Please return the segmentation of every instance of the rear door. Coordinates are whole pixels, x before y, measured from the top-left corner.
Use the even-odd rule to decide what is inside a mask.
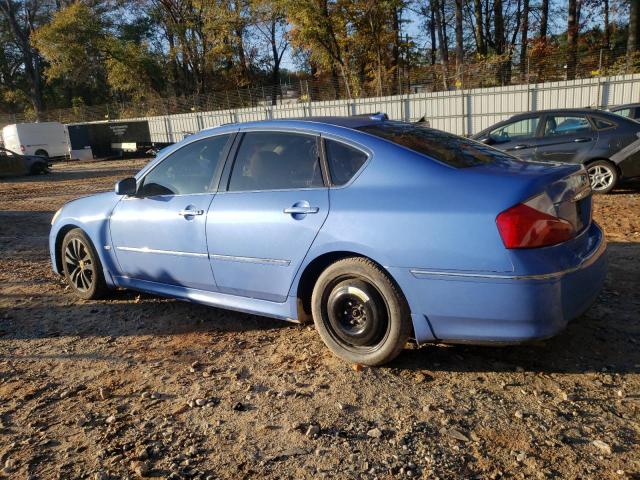
[[[585,114],[571,114],[548,114],[543,117],[542,122],[541,137],[535,151],[535,158],[540,161],[580,163],[587,157],[589,152],[597,144],[598,134]]]
[[[319,155],[319,138],[312,134],[276,131],[255,131],[245,133],[241,139],[223,189],[222,185],[211,206],[207,220],[206,232],[210,258],[218,289],[225,293],[277,302],[284,302],[296,273],[327,216],[329,209],[329,199]]]
[[[539,116],[533,115],[528,117],[519,119],[502,125],[492,130],[489,134],[487,143],[499,149],[510,153],[524,160],[530,160],[534,158],[537,141],[536,135],[539,127]]]

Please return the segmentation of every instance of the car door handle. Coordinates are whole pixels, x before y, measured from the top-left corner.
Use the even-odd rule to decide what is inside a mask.
[[[591,138],[581,137],[574,139],[574,143],[581,143],[588,142],[592,140]]]
[[[523,149],[531,147],[529,146],[531,145],[523,144],[518,144],[513,147],[513,150],[519,150]]]
[[[317,207],[296,206],[292,206],[292,207],[285,208],[283,212],[286,214],[315,214],[319,212],[319,208]]]
[[[189,209],[185,209],[178,212],[178,215],[183,216],[191,216],[202,215],[204,214],[204,210]]]

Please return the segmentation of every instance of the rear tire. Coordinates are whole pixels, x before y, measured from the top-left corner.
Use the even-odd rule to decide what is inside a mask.
[[[590,163],[586,166],[590,181],[592,192],[600,194],[607,194],[616,186],[619,176],[616,166],[612,163],[606,160],[597,160],[597,161]]]
[[[390,362],[402,351],[410,336],[412,329],[408,306],[404,297],[395,284],[379,266],[370,260],[362,257],[351,257],[334,262],[322,272],[315,284],[312,295],[312,310],[314,323],[323,341],[333,353],[347,362],[375,366]]]
[[[40,156],[48,159],[49,157],[48,152],[44,150],[40,149],[35,152],[36,157],[37,156]]]
[[[80,228],[75,228],[67,233],[62,241],[61,248],[59,253],[63,267],[64,276],[68,284],[75,294],[81,298],[86,299],[96,299],[104,297],[108,290],[103,274],[101,262],[91,242],[84,232]]]

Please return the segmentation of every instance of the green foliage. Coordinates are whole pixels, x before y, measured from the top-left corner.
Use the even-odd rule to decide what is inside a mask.
[[[162,88],[161,68],[157,60],[145,43],[138,43],[134,40],[118,38],[110,32],[104,19],[97,12],[86,5],[78,2],[72,4],[56,13],[50,22],[36,30],[31,36],[32,43],[48,62],[45,72],[48,81],[62,80],[65,84],[75,87],[82,87],[88,92],[99,89],[108,89],[115,95],[125,94],[130,100],[139,100],[145,96],[156,95]],[[135,29],[126,29],[127,37],[141,37],[141,32]]]
[[[301,93],[304,100],[384,95],[418,91],[489,86],[528,81],[562,80],[567,74],[566,6],[553,1],[550,16],[557,17],[546,35],[539,34],[540,4],[531,0],[527,36],[523,35],[522,1],[464,0],[189,0],[79,0],[48,2],[25,0],[0,0],[0,111],[17,112],[28,110],[29,118],[37,117],[41,109],[70,108],[73,116],[93,115],[101,118],[121,114],[138,114],[209,109],[216,105],[257,104],[269,96],[273,102],[283,92],[276,85],[285,71],[283,59],[292,58],[299,66],[293,77],[311,82],[311,87]],[[580,29],[574,60],[578,77],[640,71],[640,63],[635,52],[624,55],[629,35],[629,13],[612,2],[608,31],[593,18],[603,18],[603,3],[589,0],[582,3]],[[456,43],[456,18],[464,18],[461,58]],[[476,4],[480,6],[480,29],[484,47],[478,44]],[[502,5],[502,23],[497,20],[495,5]],[[255,89],[241,96],[236,89]],[[414,28],[406,28],[406,22],[411,16]],[[527,38],[526,49],[522,48],[521,38]],[[415,38],[404,37],[410,31]]]
[[[101,83],[104,73],[104,60],[106,33],[104,24],[101,18],[85,4],[77,2],[57,12],[49,23],[41,27],[31,34],[31,43],[44,56],[48,63],[44,73],[48,79],[62,79],[74,85]]]

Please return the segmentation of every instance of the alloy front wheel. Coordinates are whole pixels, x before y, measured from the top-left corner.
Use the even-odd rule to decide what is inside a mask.
[[[103,277],[102,270],[99,259],[90,241],[80,229],[73,229],[64,237],[61,249],[61,253],[63,272],[68,284],[79,297],[86,299],[91,299],[98,298],[103,295],[107,288]]]
[[[76,289],[80,291],[85,292],[90,289],[94,281],[95,275],[94,266],[88,252],[88,247],[78,239],[74,237],[67,245],[65,249],[65,255],[64,259],[69,275],[71,281]]]

